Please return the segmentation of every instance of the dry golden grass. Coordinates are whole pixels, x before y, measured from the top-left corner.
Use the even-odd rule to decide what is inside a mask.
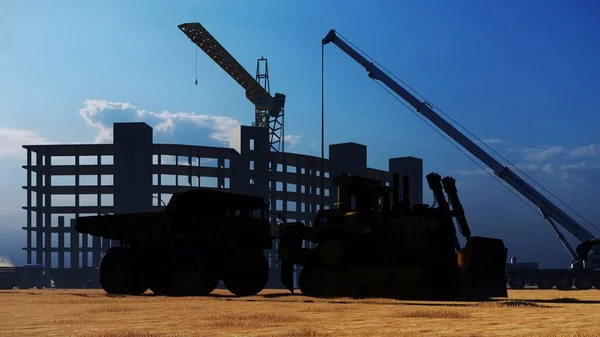
[[[434,309],[419,309],[414,311],[400,311],[392,313],[391,317],[398,318],[441,318],[458,319],[462,319],[471,318],[471,313],[467,312],[452,310],[444,309],[446,310]]]
[[[216,290],[214,296],[201,298],[187,297],[172,298],[147,295],[137,297],[108,296],[101,290],[12,290],[0,292],[0,336],[145,337],[232,336],[304,337],[363,336],[461,336],[584,337],[600,336],[600,290],[581,291],[529,290],[509,291],[509,299],[481,302],[440,302],[400,301],[388,299],[316,299],[298,295],[289,295],[284,291],[270,290],[249,298],[234,298],[227,291]]]

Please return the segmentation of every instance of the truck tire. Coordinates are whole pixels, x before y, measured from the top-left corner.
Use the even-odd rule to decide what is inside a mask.
[[[547,277],[542,277],[536,282],[539,289],[548,290],[553,288],[554,286],[554,285],[551,279]]]
[[[319,276],[316,272],[317,269],[313,266],[307,265],[308,266],[303,266],[299,274],[298,281],[298,285],[302,294],[302,295],[312,297],[324,297],[326,293],[328,286],[325,279],[319,278]]]
[[[159,279],[153,279],[150,288],[154,295],[159,296],[161,296],[168,295],[169,291],[169,279],[164,277],[163,277]]]
[[[339,240],[333,239],[327,239],[320,243],[317,250],[320,263],[326,267],[331,268],[335,268],[339,266],[343,260],[344,254],[345,253],[343,244]]]
[[[167,290],[161,286],[157,287],[158,294],[165,291],[172,296],[207,296],[215,289],[219,280],[216,271],[214,264],[210,256],[207,252],[199,251],[186,245],[173,254],[172,270],[170,274],[171,282]]]
[[[223,282],[226,288],[232,293],[237,296],[254,296],[264,289],[267,283],[269,276],[269,267],[268,262],[262,252],[250,252],[243,254],[237,255],[228,267],[223,278]]]
[[[556,288],[560,290],[570,290],[573,286],[573,279],[569,276],[563,276],[556,279],[555,284]]]
[[[583,277],[577,277],[575,280],[575,287],[579,290],[588,290],[592,288],[593,287],[593,283],[591,278],[586,276],[581,276]]]
[[[108,294],[119,295],[141,295],[148,289],[143,272],[139,267],[140,264],[135,263],[132,252],[125,248],[119,247],[114,247],[107,250],[100,262],[100,282],[102,287]]]
[[[513,277],[509,279],[509,285],[511,289],[524,289],[525,285],[525,281],[524,278],[520,277]]]
[[[317,242],[317,246],[315,250],[315,256],[317,259],[319,267],[330,270],[338,269],[340,267],[346,265],[348,261],[353,260],[352,251],[353,253],[353,238],[350,234],[343,230],[328,230],[327,232],[321,233],[321,235]]]

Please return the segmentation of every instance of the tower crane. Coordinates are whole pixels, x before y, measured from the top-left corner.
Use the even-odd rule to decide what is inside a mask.
[[[265,73],[259,74],[259,66],[261,61],[267,61],[263,58],[259,59],[257,66],[257,74],[256,78],[249,74],[223,46],[198,22],[194,23],[185,23],[177,26],[186,36],[210,57],[241,86],[245,89],[246,97],[255,107],[255,118],[254,125],[258,127],[264,127],[269,129],[269,142],[270,150],[276,152],[283,152],[284,113],[285,95],[277,92],[274,97],[270,95],[268,86],[264,87],[260,84],[260,80],[264,79]]]
[[[332,43],[366,69],[370,78],[382,83],[399,96],[419,113],[430,121],[461,146],[486,165],[493,170],[494,174],[507,183],[515,190],[540,209],[541,214],[552,226],[567,251],[573,260],[570,268],[575,269],[585,268],[590,251],[600,245],[600,238],[596,237],[584,227],[548,199],[509,168],[502,164],[440,116],[427,101],[422,101],[413,95],[360,53],[343,40],[333,29],[322,40],[323,46],[327,44]],[[574,250],[558,229],[556,223],[565,229],[581,242]],[[600,249],[593,252],[596,256],[600,255]]]

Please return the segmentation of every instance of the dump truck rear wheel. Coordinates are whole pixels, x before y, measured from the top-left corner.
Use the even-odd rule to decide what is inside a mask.
[[[175,253],[173,258],[171,277],[171,283],[168,288],[163,284],[157,284],[156,288],[159,293],[164,291],[173,296],[204,296],[208,295],[216,288],[218,281],[218,277],[210,256],[202,252],[195,252],[192,250],[184,247]]]
[[[240,255],[234,258],[231,265],[224,275],[223,282],[226,288],[232,293],[237,296],[252,296],[257,294],[265,288],[269,277],[269,267],[268,262],[262,252],[253,252],[244,255]]]
[[[120,247],[114,247],[107,250],[106,254],[102,258],[100,262],[100,282],[102,287],[108,294],[123,295],[141,295],[148,289],[143,272],[134,261],[134,257],[131,251]]]

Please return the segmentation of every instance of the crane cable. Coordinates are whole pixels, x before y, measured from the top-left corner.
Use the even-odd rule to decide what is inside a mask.
[[[195,72],[195,84],[197,87],[198,82],[198,78],[197,73],[198,68],[197,53],[198,47],[196,47],[195,50],[195,69],[196,67]]]
[[[384,87],[381,83],[374,79],[373,81],[398,101],[430,127],[443,138],[465,155],[469,159],[478,166],[485,172],[498,182],[527,206],[537,214],[539,213],[531,204],[526,201],[507,186],[500,181],[499,178],[494,175],[487,170],[478,162],[474,159],[461,148],[436,128],[429,123],[426,119],[412,109],[392,92],[388,88]]]
[[[480,142],[513,167],[520,172],[570,210],[573,212],[586,222],[600,232],[600,228],[593,224],[585,217],[571,207],[535,180],[520,169],[509,160],[495,150],[446,113],[440,108],[428,101],[425,97],[378,62],[338,32],[336,31],[337,35],[363,54],[371,61],[379,66],[397,80],[403,84],[428,103],[435,108],[461,128]],[[470,156],[435,128],[401,100],[393,93],[383,86],[377,81],[373,79],[376,83],[390,94],[412,112],[416,115],[445,139],[462,152],[466,156],[513,194],[517,197],[536,213],[540,214],[534,207],[519,196],[495,176],[487,170]]]

